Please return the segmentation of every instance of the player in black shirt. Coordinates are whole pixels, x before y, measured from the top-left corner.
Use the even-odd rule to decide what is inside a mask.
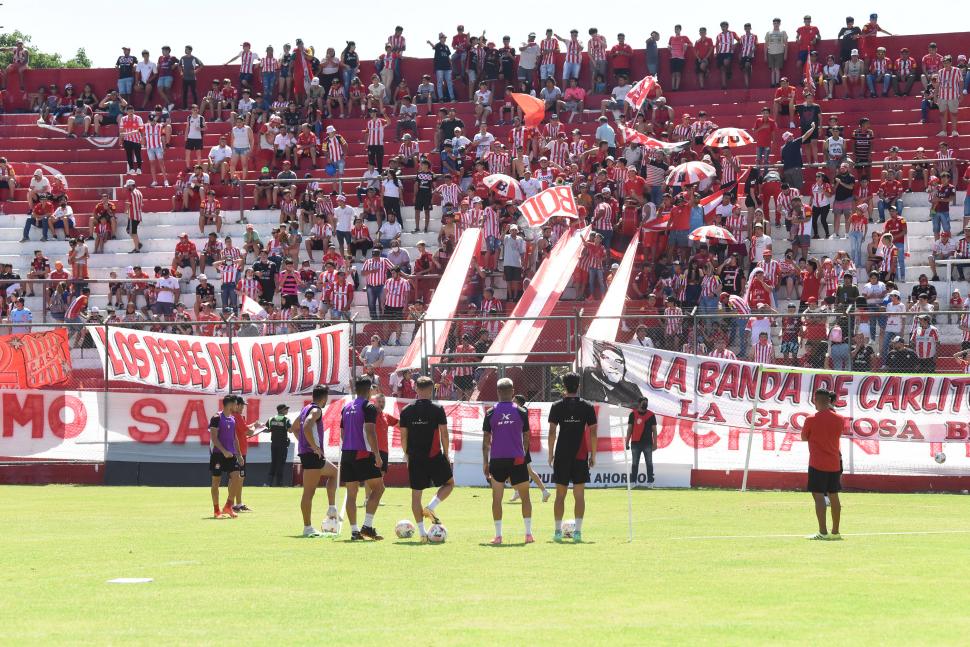
[[[421,543],[428,542],[424,519],[428,518],[435,524],[441,523],[435,514],[435,509],[453,490],[455,483],[448,455],[449,439],[446,414],[442,406],[432,402],[434,383],[430,377],[422,376],[416,380],[417,400],[402,410],[399,425],[402,448],[407,461],[413,514],[418,526]],[[422,507],[422,492],[432,486],[439,488],[427,507]]]
[[[266,485],[279,487],[283,485],[283,479],[287,464],[287,455],[290,442],[289,435],[290,421],[287,415],[289,408],[287,404],[278,404],[277,409],[277,415],[269,419],[266,423],[266,431],[270,432],[271,442],[271,462]]]
[[[424,232],[427,233],[429,229],[429,223],[432,204],[434,174],[431,170],[430,164],[427,159],[421,159],[415,181],[415,228],[412,233],[418,234],[420,230],[420,213],[424,210]]]
[[[573,538],[577,543],[582,541],[582,522],[585,509],[585,484],[589,481],[591,468],[595,465],[597,422],[596,412],[592,404],[578,396],[580,378],[578,374],[571,372],[563,376],[562,382],[567,394],[552,405],[549,412],[548,459],[553,468],[553,481],[556,485],[556,496],[554,504],[555,531],[554,541],[562,542],[562,521],[566,496],[571,482],[573,484],[575,527]]]

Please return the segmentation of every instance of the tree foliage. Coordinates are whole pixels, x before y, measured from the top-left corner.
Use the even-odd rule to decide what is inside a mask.
[[[30,53],[30,59],[29,64],[31,68],[90,68],[92,64],[84,48],[79,48],[73,57],[65,60],[60,53],[44,52],[31,45],[31,36],[16,30],[9,33],[0,33],[0,48],[14,47],[17,41],[23,41]],[[0,52],[0,66],[5,67],[10,64],[12,57],[11,52]]]

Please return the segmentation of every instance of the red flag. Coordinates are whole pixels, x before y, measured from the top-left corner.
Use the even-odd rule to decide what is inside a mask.
[[[524,114],[523,122],[525,126],[532,127],[538,126],[542,121],[545,113],[545,105],[543,101],[530,95],[521,93],[511,93],[512,98],[522,110]]]
[[[815,81],[813,77],[811,63],[809,58],[806,58],[804,69],[804,79],[805,87],[812,92],[813,96],[816,92],[816,86]]]
[[[721,202],[721,198],[725,194],[725,190],[721,189],[703,198],[699,202],[699,206],[703,207],[705,224],[706,224],[709,216],[713,213],[716,208]]]

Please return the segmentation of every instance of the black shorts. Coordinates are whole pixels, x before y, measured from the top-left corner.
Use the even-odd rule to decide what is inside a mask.
[[[464,391],[468,391],[473,387],[474,383],[474,375],[461,375],[459,376],[455,376],[454,380],[455,386]]]
[[[298,295],[294,294],[289,294],[282,297],[282,307],[285,308],[295,307],[299,305]]]
[[[119,116],[115,115],[111,115],[106,113],[99,113],[102,114],[102,119],[101,123],[104,125],[111,124],[117,124],[118,122]]]
[[[340,476],[340,483],[343,485],[349,482],[365,482],[382,476],[381,470],[376,467],[375,459],[373,454],[369,453],[363,458],[357,458],[357,450],[344,450],[341,455]]]
[[[702,72],[702,64],[708,61],[710,59],[703,59],[697,58],[699,59],[695,59],[695,72],[699,73]]]
[[[326,463],[326,459],[312,452],[307,453],[302,453],[298,455],[300,460],[301,465],[305,470],[316,469],[322,469]]]
[[[841,477],[842,471],[824,471],[809,467],[808,470],[807,487],[807,491],[814,493],[836,493],[841,491]]]
[[[524,457],[520,458],[509,458],[491,459],[489,462],[489,473],[496,482],[503,482],[507,480],[514,486],[529,481],[528,469]]]
[[[389,465],[389,453],[386,451],[379,451],[380,455],[382,459],[382,465],[380,469],[381,473],[385,475],[387,474]]]
[[[399,320],[403,319],[403,308],[389,307],[385,306],[384,311],[384,318],[390,320]]]
[[[557,485],[567,486],[571,484],[584,484],[590,481],[590,475],[589,464],[587,460],[570,459],[572,460],[554,460],[552,481]]]
[[[744,56],[740,58],[740,63],[742,67],[753,67],[754,57]]]
[[[504,279],[507,281],[521,281],[522,275],[522,269],[519,267],[509,266],[505,266],[503,269]]]
[[[418,190],[415,195],[414,209],[417,211],[424,210],[432,208],[432,194],[430,191]]]
[[[681,58],[670,58],[670,71],[673,73],[679,73],[683,71],[685,64],[685,59]]]
[[[190,138],[185,139],[185,150],[197,150],[201,151],[203,147],[203,143],[202,139]]]
[[[422,490],[432,487],[440,487],[447,483],[453,476],[452,468],[448,461],[443,454],[439,454],[434,457],[410,457],[408,463],[408,474],[410,489],[415,490]]]
[[[310,241],[310,246],[311,250],[324,250],[324,241],[319,239],[315,239]]]
[[[223,473],[228,474],[239,471],[240,469],[238,462],[235,456],[227,458],[219,452],[214,452],[210,454],[209,468],[211,475],[215,477],[221,476]]]
[[[134,220],[129,218],[127,222],[126,228],[126,232],[130,235],[137,235],[138,228],[140,221]]]
[[[733,53],[722,53],[716,55],[716,59],[719,67],[730,66],[733,61]]]

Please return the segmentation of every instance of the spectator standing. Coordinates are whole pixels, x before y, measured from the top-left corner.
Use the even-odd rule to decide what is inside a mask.
[[[780,29],[781,22],[780,18],[774,18],[772,22],[772,30],[766,33],[764,50],[766,63],[769,69],[770,87],[777,88],[780,84],[781,72],[786,62],[787,58],[788,37],[787,32]]]
[[[686,60],[687,52],[691,49],[692,45],[690,38],[681,33],[682,27],[680,24],[674,26],[674,33],[668,40],[668,46],[670,54],[671,89],[676,91],[680,89],[682,75]]]
[[[189,105],[188,96],[190,90],[192,95],[192,104],[198,104],[199,102],[197,87],[197,72],[203,68],[203,62],[194,55],[192,46],[187,45],[184,49],[184,55],[178,60],[178,68],[182,75],[182,91],[183,109],[187,109]]]
[[[116,59],[115,67],[117,71],[118,75],[117,87],[118,93],[126,102],[130,102],[133,92],[135,78],[135,67],[137,63],[137,59],[131,55],[131,48],[122,46],[123,54]]]
[[[119,127],[121,133],[122,145],[126,155],[128,169],[127,175],[140,175],[142,171],[142,149],[144,122],[141,117],[135,114],[134,106],[128,104],[125,115],[121,120]]]

